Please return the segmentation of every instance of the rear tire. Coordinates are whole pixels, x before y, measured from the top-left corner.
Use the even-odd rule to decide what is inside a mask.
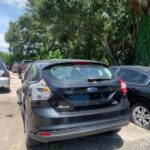
[[[150,106],[146,105],[145,103],[139,102],[135,104],[134,104],[131,109],[131,118],[132,122],[138,126],[139,126],[146,129],[150,130]]]
[[[25,141],[27,149],[32,148],[34,146],[36,146],[40,144],[41,143],[30,138],[29,133],[31,131],[29,131],[26,119],[26,116],[24,122],[25,126],[24,124],[25,130]]]

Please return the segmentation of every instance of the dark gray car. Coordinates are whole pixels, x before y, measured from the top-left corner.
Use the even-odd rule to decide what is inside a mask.
[[[91,135],[109,131],[117,131],[123,126],[128,124],[129,120],[129,105],[127,97],[127,91],[125,82],[123,80],[119,80],[116,76],[114,76],[106,65],[95,61],[84,60],[51,60],[49,61],[41,61],[35,62],[31,65],[26,74],[23,84],[22,88],[18,90],[19,102],[22,112],[25,128],[26,142],[27,146],[31,146],[41,142],[47,143],[48,142],[68,139]]]
[[[131,109],[131,120],[137,125],[146,129],[150,129],[150,67],[138,66],[115,66],[110,68],[114,71],[117,76],[126,81],[128,89],[128,98],[130,103]]]

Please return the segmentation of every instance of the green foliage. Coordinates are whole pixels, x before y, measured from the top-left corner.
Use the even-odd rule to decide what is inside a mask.
[[[17,60],[19,60],[23,59],[23,52],[24,54],[23,50],[24,44],[23,46],[22,35],[20,28],[21,27],[17,24],[19,23],[14,23],[10,22],[9,27],[9,29],[5,35],[5,40],[9,43],[10,47],[9,49],[10,53],[12,53]]]
[[[51,51],[47,54],[44,52],[39,55],[35,56],[34,59],[34,60],[38,60],[47,59],[47,60],[52,59],[61,59],[62,57],[60,50],[55,50],[57,51]]]
[[[136,61],[135,63],[139,65],[143,65],[150,66],[150,16],[144,15],[142,18],[142,19],[139,29],[137,44],[136,55]]]
[[[10,64],[11,60],[10,59],[10,54],[5,52],[0,51],[0,59],[2,59],[6,64]]]
[[[5,39],[10,45],[10,51],[17,60],[20,60],[24,58],[37,59],[65,58],[71,58],[90,59],[103,61],[110,64],[114,62],[121,63],[130,62],[127,60],[129,55],[132,56],[132,47],[129,41],[131,41],[130,37],[131,37],[133,33],[130,30],[132,23],[132,17],[128,9],[128,1],[126,0],[61,0],[37,0],[39,1],[28,0],[28,11],[24,15],[20,17],[18,21],[14,23],[10,23],[9,29],[6,34]]]

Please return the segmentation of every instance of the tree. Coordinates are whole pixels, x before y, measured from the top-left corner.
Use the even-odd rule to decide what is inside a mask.
[[[10,64],[11,60],[10,59],[10,54],[6,52],[0,51],[0,59],[2,59],[6,64]]]
[[[14,55],[15,59],[16,57],[18,61],[19,60],[23,59],[24,55],[23,57],[24,54],[23,49],[24,48],[22,35],[21,32],[19,24],[16,22],[10,22],[9,27],[9,29],[5,35],[5,39],[9,44],[10,47],[9,48],[10,53]]]
[[[149,66],[150,64],[150,59],[149,61],[150,53],[150,46],[149,42],[150,38],[150,1],[148,0],[130,0],[129,7],[133,14],[135,22],[134,29],[136,36],[136,44],[135,49],[136,47],[135,54],[135,58],[134,63],[138,65],[144,65]]]
[[[28,11],[22,16],[19,19],[14,25],[10,25],[10,27],[6,35],[6,39],[10,44],[10,48],[13,54],[17,56],[18,52],[21,52],[22,58],[26,57],[30,58],[39,59],[51,58],[52,55],[61,57],[62,58],[71,58],[90,59],[103,61],[110,64],[118,64],[131,62],[134,55],[134,50],[133,50],[135,46],[134,33],[132,29],[133,23],[134,25],[133,17],[128,8],[128,0],[119,0],[115,1],[111,0],[55,0],[51,1],[47,0],[37,0],[39,1],[28,0]],[[17,41],[12,40],[16,36]],[[54,55],[58,53],[60,55]],[[13,27],[16,26],[16,29]]]
[[[105,0],[79,0],[81,1],[73,0],[69,1],[65,0],[59,0],[61,1],[56,0],[52,1],[46,0],[41,0],[38,4],[34,3],[34,5],[29,5],[34,8],[39,15],[42,21],[52,27],[51,28],[54,39],[58,41],[65,53],[65,57],[83,58],[90,59],[105,59],[105,57],[110,57],[113,62],[117,64],[122,62],[126,56],[126,53],[132,49],[129,38],[132,33],[130,33],[131,23],[131,18],[130,13],[128,7],[128,1],[123,0],[119,1]]]

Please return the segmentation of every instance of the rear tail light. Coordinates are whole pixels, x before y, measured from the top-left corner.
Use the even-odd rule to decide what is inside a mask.
[[[30,86],[32,92],[31,93],[32,98],[33,102],[35,100],[47,100],[51,97],[52,93],[48,86],[46,84],[44,80],[42,78],[40,81],[32,84]]]
[[[127,94],[127,86],[125,81],[120,79],[121,88],[121,92],[125,95]]]
[[[2,77],[10,77],[9,72],[7,70],[3,73]]]
[[[37,135],[43,137],[47,137],[51,136],[52,133],[49,131],[40,131],[42,132],[38,132]]]
[[[27,67],[28,66],[23,64],[21,67],[22,69],[26,69]]]

